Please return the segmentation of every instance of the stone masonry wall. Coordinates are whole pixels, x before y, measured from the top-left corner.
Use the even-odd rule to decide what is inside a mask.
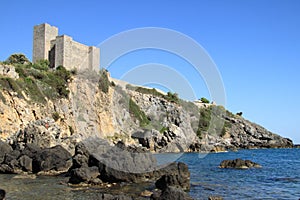
[[[54,40],[58,34],[58,28],[50,25],[48,24],[42,24],[34,27],[33,42],[33,62],[37,62],[38,60],[45,59],[49,59],[49,53],[51,46],[51,40]]]
[[[34,34],[33,57],[33,63],[41,59],[49,59],[51,67],[55,68],[61,65],[68,69],[68,70],[77,69],[77,70],[90,69],[97,71],[99,67],[100,63],[100,52],[99,48],[92,46],[87,46],[78,42],[73,41],[72,37],[65,35],[58,36],[58,28],[51,26],[48,24],[43,24],[34,27]]]

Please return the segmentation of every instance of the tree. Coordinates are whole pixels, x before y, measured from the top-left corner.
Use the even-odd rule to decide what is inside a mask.
[[[210,101],[204,97],[203,97],[199,100],[203,103],[210,103]]]
[[[23,54],[13,54],[5,61],[9,64],[25,64],[30,63],[29,59]]]
[[[243,112],[237,112],[236,115],[241,116],[242,116]]]

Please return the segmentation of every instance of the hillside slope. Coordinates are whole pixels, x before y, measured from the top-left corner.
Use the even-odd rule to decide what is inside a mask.
[[[261,127],[227,111],[221,106],[182,101],[173,93],[163,94],[154,89],[144,88],[110,80],[107,72],[103,71],[96,73],[86,71],[69,73],[63,69],[53,70],[30,64],[13,65],[0,64],[0,138],[5,141],[16,144],[34,143],[43,147],[50,147],[60,143],[67,149],[72,152],[76,143],[90,136],[97,136],[108,140],[112,144],[122,140],[126,145],[137,146],[142,146],[151,151],[158,152],[205,151],[221,151],[229,149],[246,148],[270,148],[293,147],[292,141],[276,135]]]

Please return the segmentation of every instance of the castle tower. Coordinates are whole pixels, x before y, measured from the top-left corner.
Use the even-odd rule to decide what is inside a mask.
[[[49,52],[51,49],[51,40],[54,40],[58,34],[58,28],[45,23],[40,25],[34,26],[33,41],[33,54],[32,59],[33,63],[34,63],[39,60],[44,59],[49,59]]]

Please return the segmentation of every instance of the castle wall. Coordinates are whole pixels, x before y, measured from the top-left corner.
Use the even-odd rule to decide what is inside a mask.
[[[89,69],[98,70],[100,63],[100,52],[99,48],[95,47],[90,47],[75,41],[73,41],[72,37],[66,35],[58,36],[58,29],[47,24],[43,24],[34,27],[34,45],[33,62],[42,59],[48,59],[50,62],[50,67],[55,68],[61,65],[70,70],[75,69],[80,70]]]
[[[45,59],[49,59],[49,52],[51,48],[51,40],[55,39],[58,34],[58,28],[50,25],[48,24],[42,24],[34,27],[33,42],[33,56],[32,58],[33,62],[37,62],[38,60]]]
[[[90,69],[99,70],[100,64],[100,49],[96,47],[92,46],[90,47],[89,48],[89,67]]]

